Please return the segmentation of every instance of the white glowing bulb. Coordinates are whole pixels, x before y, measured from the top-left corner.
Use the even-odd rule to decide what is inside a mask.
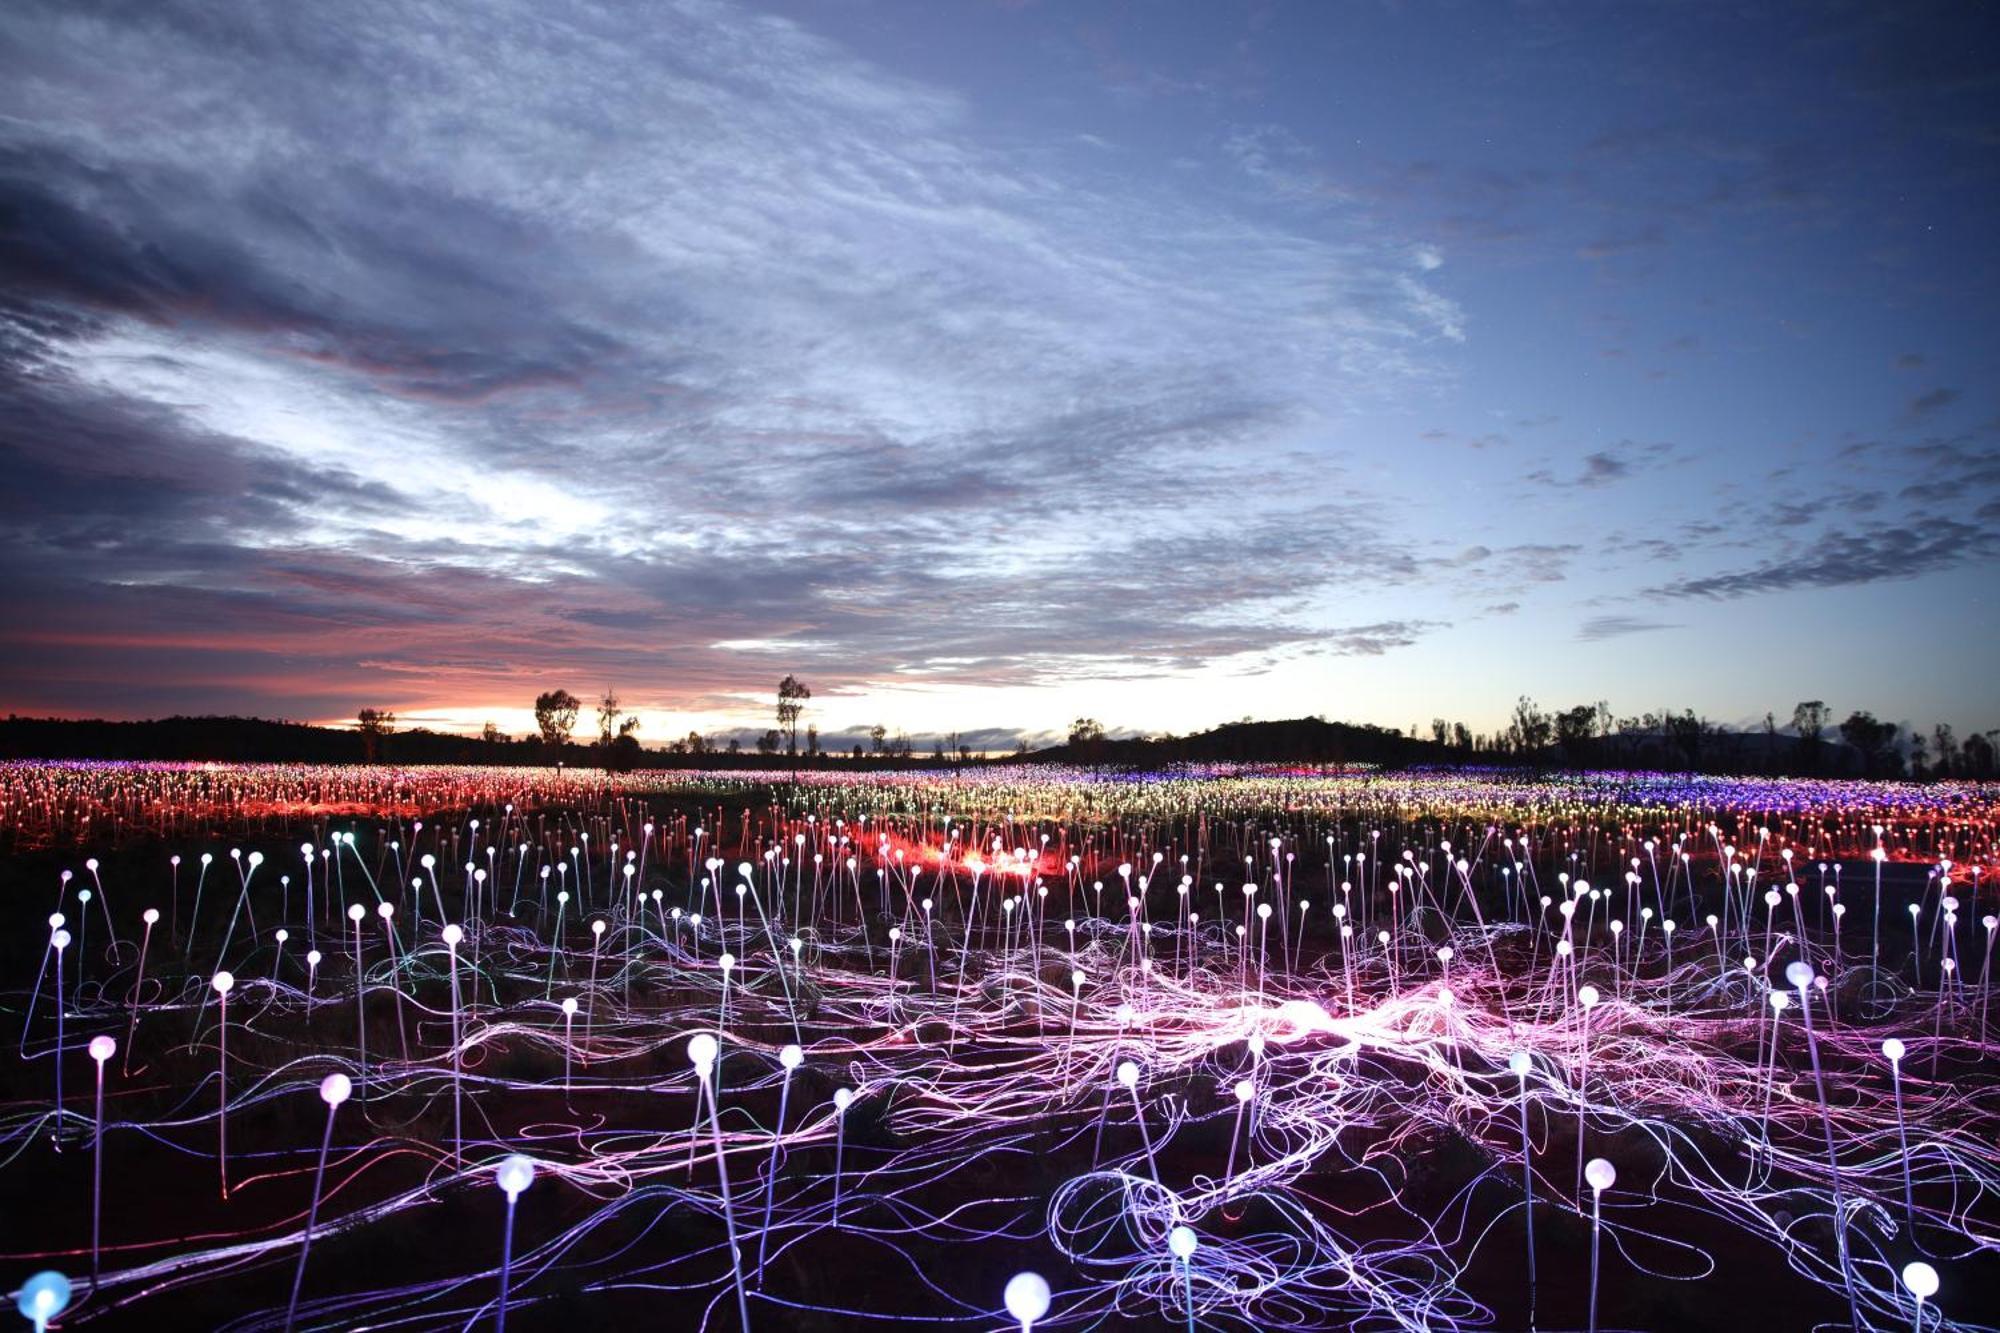
[[[1027,1329],[1047,1312],[1051,1303],[1051,1292],[1047,1282],[1036,1273],[1024,1272],[1012,1278],[1005,1287],[1003,1298],[1007,1311]]]
[[[712,1067],[718,1055],[719,1043],[712,1033],[702,1032],[696,1034],[689,1040],[687,1052],[691,1064],[701,1073]]]
[[[523,1155],[515,1154],[503,1159],[496,1172],[496,1182],[508,1197],[510,1203],[529,1187],[536,1173],[534,1161]]]

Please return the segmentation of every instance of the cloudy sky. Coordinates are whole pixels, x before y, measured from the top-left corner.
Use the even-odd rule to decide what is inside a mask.
[[[215,710],[331,721],[370,704],[439,724],[522,728],[535,691],[619,689],[653,738],[764,723],[777,676],[805,677],[821,727],[1044,731],[1090,713],[1114,728],[1184,731],[1249,714],[1498,726],[1517,694],[1750,721],[1808,696],[1902,720],[2000,727],[1995,591],[2000,584],[2000,41],[1979,6],[1617,4],[819,3],[88,3],[12,0],[0,26],[0,710],[129,717]]]

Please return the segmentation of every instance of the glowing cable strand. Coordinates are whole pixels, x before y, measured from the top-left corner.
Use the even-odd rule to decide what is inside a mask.
[[[1218,1251],[1207,1279],[1196,1290],[1205,1317],[1214,1319],[1228,1312],[1252,1327],[1296,1327],[1279,1313],[1301,1287],[1310,1286],[1320,1294],[1298,1322],[1322,1321],[1329,1308],[1376,1316],[1386,1327],[1423,1328],[1420,1311],[1433,1305],[1456,1304],[1460,1320],[1480,1319],[1483,1307],[1450,1290],[1449,1266],[1436,1257],[1404,1246],[1374,1251],[1348,1244],[1315,1216],[1280,1197],[1269,1202],[1294,1228],[1212,1242]],[[1050,1236],[1067,1258],[1087,1268],[1101,1267],[1119,1274],[1111,1283],[1125,1300],[1140,1292],[1153,1313],[1174,1311],[1181,1294],[1169,1276],[1163,1274],[1158,1288],[1129,1286],[1126,1274],[1163,1256],[1157,1219],[1143,1236],[1131,1233],[1134,1216],[1170,1217],[1173,1205],[1167,1193],[1148,1178],[1101,1172],[1070,1180],[1050,1202]],[[1405,1268],[1419,1259],[1435,1265],[1424,1279],[1389,1270],[1391,1263]],[[1090,1190],[1102,1193],[1104,1205],[1076,1198]],[[1151,1210],[1135,1206],[1133,1199],[1152,1199]],[[1218,1267],[1232,1279],[1226,1288],[1218,1280]]]
[[[1837,1272],[1830,1269],[1823,1273],[1812,1270],[1809,1266],[1801,1263],[1803,1252],[1794,1246],[1793,1257],[1795,1269],[1829,1287],[1837,1280]],[[1788,1170],[1811,1176],[1815,1159],[1809,1154],[1787,1158]],[[1891,1308],[1895,1298],[1891,1282],[1880,1291],[1872,1294],[1878,1297],[1885,1291]],[[1736,1190],[1726,1190],[1723,1195],[1725,1199],[1734,1194]],[[1758,1220],[1762,1222],[1767,1220],[1759,1213]]]
[[[1318,1145],[1310,1145],[1298,1149],[1290,1162],[1279,1161],[1271,1164],[1258,1173],[1269,1176],[1275,1179],[1286,1174],[1288,1166],[1295,1170],[1302,1170],[1318,1157],[1320,1149]]]

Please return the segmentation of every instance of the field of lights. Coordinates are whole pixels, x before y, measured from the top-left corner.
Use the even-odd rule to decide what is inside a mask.
[[[187,1329],[1386,1329],[1987,1328],[2000,1319],[2000,1015],[1991,1003],[2000,788],[1596,773],[1580,777],[1229,767],[1138,774],[1024,766],[869,774],[73,764],[0,764],[0,987],[12,1051],[0,1103],[0,1281],[34,1327]]]

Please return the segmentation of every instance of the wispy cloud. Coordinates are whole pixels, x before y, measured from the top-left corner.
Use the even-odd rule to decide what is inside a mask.
[[[55,3],[8,7],[0,49],[37,54],[0,82],[0,443],[14,478],[0,533],[11,570],[2,690],[73,707],[55,664],[102,675],[171,643],[132,709],[201,697],[340,710],[393,686],[439,702],[553,671],[674,682],[663,695],[712,698],[733,675],[766,672],[777,642],[839,686],[960,662],[966,679],[1030,684],[1084,669],[1158,673],[1310,641],[1377,653],[1411,638],[1393,624],[1345,628],[1302,613],[1303,599],[1340,578],[1419,578],[1421,555],[1359,502],[1325,507],[1301,499],[1333,462],[1305,455],[1280,476],[1262,458],[1304,424],[1433,380],[1427,344],[1463,336],[1463,321],[1409,241],[1324,219],[1297,231],[1191,196],[1067,177],[1034,152],[982,141],[954,94],[879,70],[794,23],[691,0],[609,10],[524,3],[371,13],[314,5],[240,17],[174,2],[92,19]],[[1179,504],[1188,468],[1259,509],[1254,525]],[[1261,130],[1231,149],[1273,181],[1299,154]]]
[[[1528,481],[1554,488],[1598,489],[1609,486],[1631,477],[1644,470],[1663,464],[1673,452],[1675,446],[1665,442],[1640,444],[1626,439],[1607,448],[1592,451],[1584,456],[1577,471],[1565,477],[1547,466],[1527,473]]]
[[[1913,419],[1926,418],[1958,401],[1961,395],[1957,389],[1939,386],[1917,396],[1911,400],[1908,406],[1908,415]]]
[[[1584,641],[1593,642],[1679,627],[1672,622],[1659,621],[1630,616],[1614,616],[1595,617],[1587,620],[1579,627],[1577,638]]]
[[[2000,555],[2000,534],[1987,527],[1946,518],[1911,526],[1877,526],[1858,531],[1834,531],[1818,537],[1798,553],[1741,569],[1703,576],[1679,578],[1646,590],[1649,595],[1679,598],[1725,599],[1805,588],[1827,588],[1910,578]]]

